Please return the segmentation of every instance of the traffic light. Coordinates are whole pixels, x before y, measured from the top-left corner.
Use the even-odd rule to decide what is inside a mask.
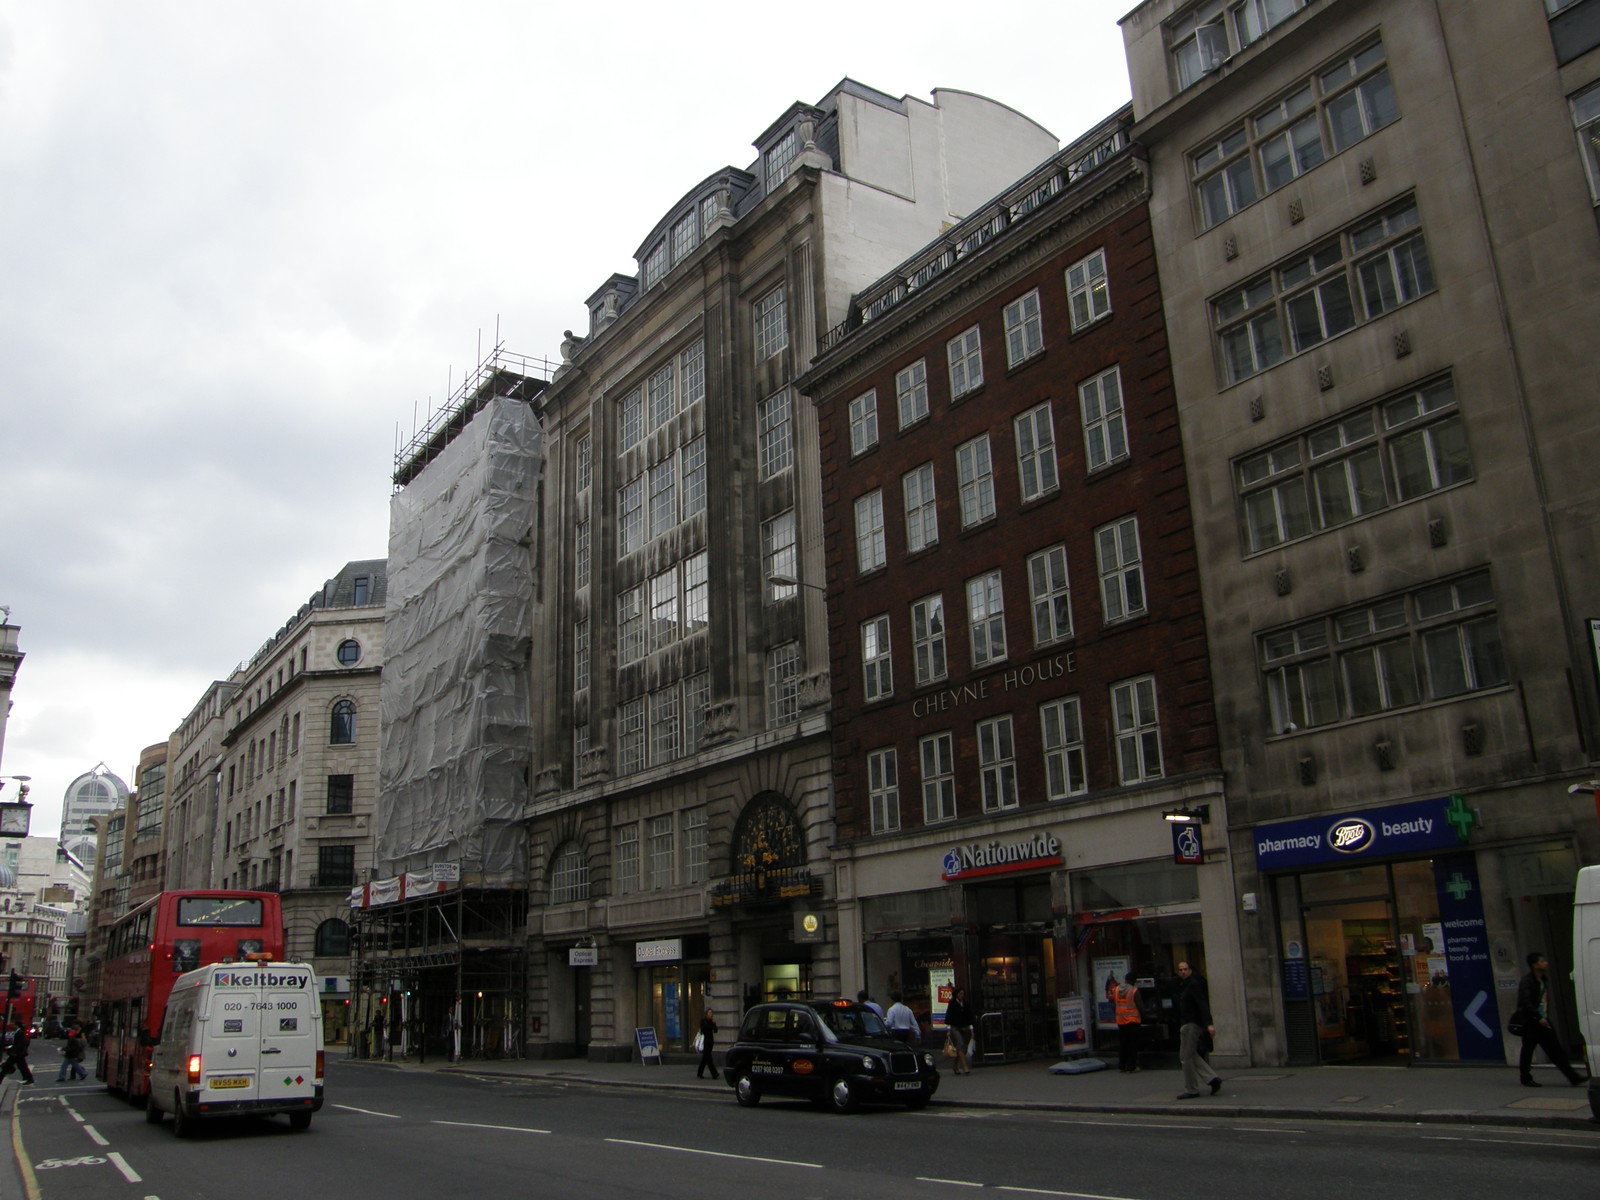
[[[15,969],[10,971],[7,994],[11,998],[15,998],[21,995],[23,988],[23,981],[21,977]]]

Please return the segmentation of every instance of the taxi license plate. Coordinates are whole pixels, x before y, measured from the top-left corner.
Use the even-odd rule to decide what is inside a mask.
[[[894,1091],[917,1091],[921,1089],[922,1085],[920,1081],[901,1081],[894,1084]]]
[[[228,1077],[226,1078],[212,1078],[208,1084],[210,1089],[221,1089],[244,1088],[249,1086],[250,1079],[242,1077]]]

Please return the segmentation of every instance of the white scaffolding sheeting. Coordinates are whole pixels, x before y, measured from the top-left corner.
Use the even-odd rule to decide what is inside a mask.
[[[378,874],[425,871],[435,862],[460,861],[463,880],[494,888],[520,885],[524,873],[518,822],[526,799],[531,756],[528,656],[531,636],[533,505],[542,462],[542,439],[537,417],[528,402],[495,397],[392,497],[379,767]]]

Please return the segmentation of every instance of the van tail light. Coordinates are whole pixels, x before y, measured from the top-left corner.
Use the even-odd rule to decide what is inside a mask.
[[[195,1054],[188,1057],[186,1066],[188,1083],[192,1085],[199,1083],[201,1072],[201,1055]]]
[[[316,1051],[315,1072],[315,1079],[320,1082],[324,1077],[325,1055],[325,1051],[320,1049]]]

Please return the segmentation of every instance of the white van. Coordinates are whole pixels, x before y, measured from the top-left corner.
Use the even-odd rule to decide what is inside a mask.
[[[1581,1035],[1584,1040],[1589,1079],[1587,1092],[1592,1112],[1596,1120],[1600,1120],[1600,1062],[1600,865],[1579,870],[1575,891],[1573,919],[1573,976]]]
[[[292,1130],[305,1130],[323,1103],[324,1079],[323,1027],[313,967],[299,963],[244,962],[216,964],[183,974],[174,982],[157,1044],[153,1050],[146,1119],[156,1124],[170,1111],[177,1137],[191,1136],[199,1119],[221,1116],[286,1113]]]

